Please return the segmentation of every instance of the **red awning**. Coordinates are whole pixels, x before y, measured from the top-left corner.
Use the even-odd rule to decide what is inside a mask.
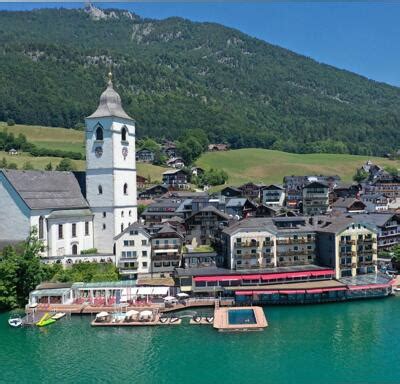
[[[321,293],[324,291],[321,289],[311,289],[307,290],[308,295],[309,294],[317,293]]]
[[[295,294],[298,292],[295,290],[280,290],[279,293],[282,294]]]
[[[209,276],[195,277],[194,280],[196,282],[207,282],[226,281],[230,281],[228,280],[236,281],[241,280],[241,277],[239,276],[227,276],[223,275],[225,276]]]
[[[353,286],[349,286],[349,289],[351,290],[355,290],[372,289],[378,289],[387,288],[390,286],[387,284],[370,284],[372,285],[367,285]]]
[[[243,275],[241,276],[242,280],[259,280],[261,276],[262,275],[257,274],[259,275]]]
[[[235,295],[239,296],[244,295],[249,296],[247,295],[252,295],[253,293],[253,291],[237,291],[236,290]]]
[[[294,273],[289,273],[288,272],[287,277],[293,277],[291,278],[298,277],[307,277],[311,276],[311,272],[292,272]]]
[[[329,275],[333,275],[334,273],[334,271],[332,270],[322,270],[318,271],[312,271],[311,274],[313,276],[318,276]]]
[[[287,274],[286,273],[283,273],[279,274],[262,274],[261,276],[262,280],[269,280],[282,278],[286,278],[287,276]]]

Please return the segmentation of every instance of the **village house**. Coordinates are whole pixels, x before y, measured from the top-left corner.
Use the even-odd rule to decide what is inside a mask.
[[[227,144],[220,143],[218,144],[209,144],[208,147],[208,151],[225,151],[229,150],[229,145]]]
[[[138,175],[136,176],[137,188],[139,190],[145,189],[149,182],[149,180],[148,179],[142,176]]]
[[[141,199],[153,199],[161,196],[168,192],[168,187],[160,184],[153,186],[146,189],[138,194],[138,198]]]
[[[374,194],[365,194],[361,195],[360,199],[366,206],[366,210],[370,212],[378,212],[387,211],[389,207],[389,200],[384,194],[380,193],[376,193]]]
[[[328,185],[321,182],[314,181],[304,186],[303,191],[303,204],[302,208],[305,215],[316,215],[326,213],[329,207],[329,189]]]
[[[243,197],[246,197],[250,199],[259,199],[260,197],[260,192],[263,186],[264,185],[257,184],[250,182],[248,182],[237,188],[241,191]]]
[[[255,204],[248,199],[244,198],[234,198],[227,200],[225,207],[225,213],[233,217],[244,218],[250,217],[255,215],[257,207]]]
[[[220,192],[221,195],[227,197],[242,197],[242,192],[240,189],[230,186],[226,186],[228,187],[223,188]]]
[[[192,175],[196,176],[198,177],[203,175],[205,171],[204,170],[203,168],[195,166],[196,167],[192,167],[191,170]]]
[[[173,170],[169,170],[164,172],[162,175],[162,180],[164,185],[172,187],[176,189],[188,189],[189,187],[187,179],[187,175],[185,171],[178,169],[174,170],[173,168]]]
[[[271,184],[272,185],[262,187],[260,191],[261,197],[261,203],[266,205],[278,207],[283,207],[285,202],[285,191],[283,187],[277,185]]]
[[[162,149],[165,154],[168,158],[173,158],[177,157],[177,155],[176,144],[172,142],[169,141],[165,141],[162,147]]]
[[[13,156],[14,156],[18,155],[18,151],[14,148],[12,148],[8,151],[8,155]]]
[[[208,245],[212,244],[216,232],[221,226],[227,225],[230,219],[230,217],[213,206],[207,206],[194,213],[186,219],[185,223],[187,228],[186,239],[188,242],[192,242],[194,238],[196,240],[196,244],[201,245],[207,244]]]
[[[160,199],[146,207],[146,208],[142,214],[141,217],[145,222],[146,225],[159,224],[175,216],[180,216],[180,214],[176,212],[177,208],[181,205],[181,201],[178,201],[174,199]]]
[[[365,212],[366,208],[366,204],[364,204],[361,200],[354,198],[339,198],[339,199],[335,201],[332,205],[332,213],[340,212],[343,213],[361,213]]]
[[[391,175],[386,173],[384,176],[380,176],[370,183],[366,183],[364,186],[364,195],[370,195],[381,194],[389,198],[394,199],[400,196],[400,177]]]
[[[166,164],[168,167],[177,168],[179,169],[184,167],[186,165],[181,157],[174,157],[169,159],[166,162]]]
[[[155,156],[154,152],[146,148],[139,149],[141,150],[136,151],[136,160],[139,162],[153,163]]]
[[[151,270],[150,272],[153,277],[171,277],[175,269],[180,266],[183,241],[183,236],[175,230],[176,229],[169,224],[165,224],[151,239],[151,247],[152,251],[151,258]]]

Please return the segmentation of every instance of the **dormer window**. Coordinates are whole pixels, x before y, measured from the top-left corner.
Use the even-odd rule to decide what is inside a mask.
[[[127,141],[127,131],[126,127],[123,127],[121,131],[121,141]]]
[[[103,141],[103,129],[101,127],[97,127],[96,132],[96,140],[99,141]]]

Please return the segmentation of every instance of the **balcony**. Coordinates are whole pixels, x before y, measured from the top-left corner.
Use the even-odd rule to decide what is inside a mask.
[[[288,239],[283,239],[277,240],[277,244],[283,245],[296,244],[306,244],[315,242],[315,238],[301,238],[293,239],[295,238],[292,238]]]
[[[258,259],[259,257],[259,255],[257,254],[244,254],[240,255],[236,255],[236,259],[247,259],[245,260],[252,259]]]
[[[353,257],[357,256],[357,252],[353,251],[350,251],[346,252],[339,252],[339,256],[342,257]]]
[[[259,241],[248,241],[244,242],[236,242],[235,245],[236,248],[244,248],[248,247],[250,248],[259,247],[260,243]]]
[[[356,243],[356,241],[354,240],[340,240],[339,244],[340,246],[347,245],[355,245]]]
[[[313,250],[291,250],[287,251],[279,251],[277,252],[277,256],[297,256],[302,255],[306,256],[307,255],[311,255],[315,254],[315,251]]]
[[[288,262],[288,261],[279,262],[277,263],[277,267],[282,267],[298,265],[308,265],[313,264],[313,260],[307,261],[302,260],[299,260],[295,261]]]
[[[360,244],[361,243],[376,243],[376,238],[365,238],[363,239],[358,239],[358,243]]]
[[[152,261],[178,261],[180,260],[180,256],[179,254],[171,255],[161,255],[153,254],[152,259]]]
[[[264,242],[262,243],[264,247],[267,246],[273,246],[274,244],[274,242],[272,240],[268,241],[264,240],[266,241],[262,241]]]
[[[160,250],[175,249],[179,249],[180,246],[177,244],[152,244],[152,248],[155,250]]]

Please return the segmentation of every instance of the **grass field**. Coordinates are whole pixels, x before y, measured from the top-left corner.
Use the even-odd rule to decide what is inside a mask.
[[[197,161],[197,165],[205,169],[215,168],[225,170],[229,176],[228,185],[240,185],[249,181],[264,183],[282,183],[283,176],[288,175],[339,175],[343,181],[347,182],[351,181],[356,169],[369,159],[378,165],[385,166],[400,167],[400,162],[382,158],[337,154],[295,154],[263,149],[242,149],[223,152],[209,152],[205,154]]]
[[[0,123],[0,130],[7,128],[9,132],[14,134],[16,136],[20,133],[24,134],[29,142],[31,142],[39,147],[44,148],[58,149],[60,150],[78,152],[84,154],[85,149],[84,146],[84,132],[71,129],[36,126],[20,125],[8,126],[4,123]]]
[[[29,154],[22,153],[16,156],[11,156],[7,153],[3,151],[0,151],[0,160],[4,158],[7,160],[7,163],[17,163],[18,169],[22,169],[24,164],[29,161],[35,169],[40,170],[44,170],[47,164],[51,161],[54,170],[61,160],[61,158],[53,157],[33,157]],[[85,170],[85,161],[81,160],[72,160],[78,170]]]
[[[356,169],[368,159],[382,166],[388,165],[394,167],[400,168],[400,162],[382,158],[337,154],[295,154],[263,149],[242,149],[223,152],[212,152],[206,153],[197,161],[197,165],[207,169],[213,168],[225,170],[229,176],[228,185],[239,185],[249,181],[264,183],[281,183],[284,175],[338,174],[345,182],[351,181]],[[21,125],[7,127],[5,123],[0,123],[0,130],[4,127],[15,134],[23,133],[29,141],[41,147],[51,148],[84,153],[83,132],[71,129]],[[0,152],[0,158],[5,157],[8,162],[15,162],[20,169],[28,159],[36,169],[43,169],[51,161],[54,168],[59,162],[60,158],[40,157],[36,158],[23,154],[12,158],[3,152]],[[162,175],[166,168],[143,163],[137,163],[138,174],[146,177],[150,177],[151,181],[161,181]],[[79,170],[83,170],[85,166],[85,161],[73,161]]]

